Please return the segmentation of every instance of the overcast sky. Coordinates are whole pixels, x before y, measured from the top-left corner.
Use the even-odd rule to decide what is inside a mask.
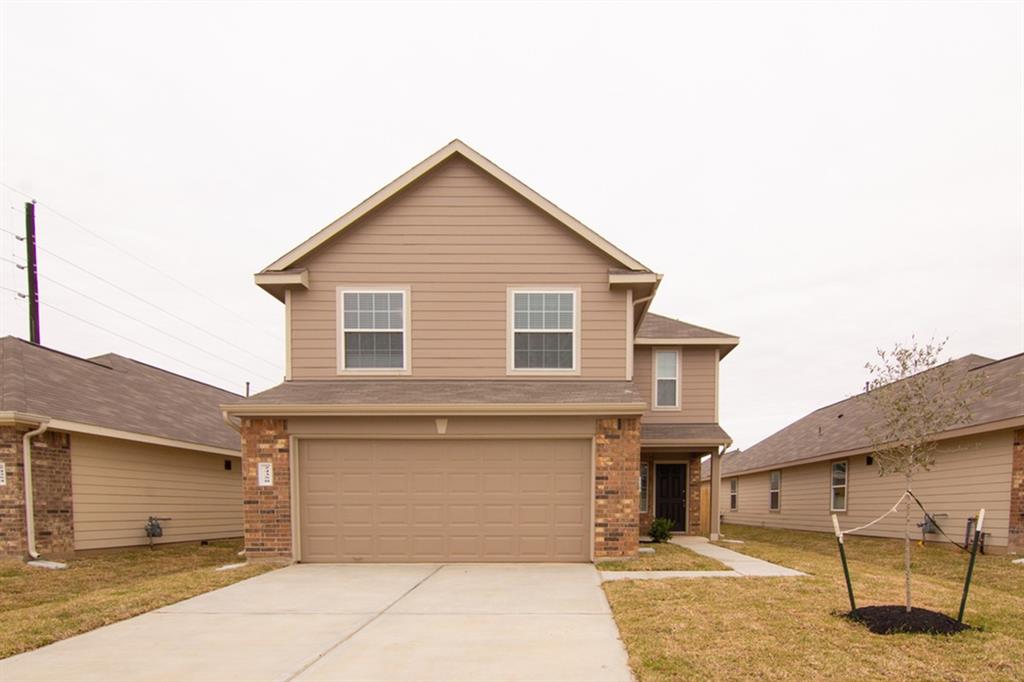
[[[283,306],[253,284],[251,275],[452,138],[459,137],[665,277],[653,311],[742,336],[742,343],[722,364],[722,424],[744,448],[810,411],[860,391],[874,348],[916,335],[950,336],[949,356],[976,353],[998,358],[1024,350],[1022,3],[622,4],[455,4],[2,3],[2,183],[38,199],[43,343],[83,357],[113,351],[240,391],[248,378],[256,391],[280,381],[283,363]],[[0,333],[27,337],[26,306],[9,288],[24,292],[24,245],[0,231]],[[22,232],[24,196],[3,186],[0,229]],[[68,260],[122,288],[118,289],[69,265]]]

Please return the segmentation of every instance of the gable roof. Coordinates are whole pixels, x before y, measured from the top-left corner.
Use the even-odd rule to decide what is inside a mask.
[[[461,141],[457,138],[428,157],[343,215],[266,267],[261,273],[284,271],[292,267],[301,259],[323,245],[416,180],[455,154],[460,155],[493,177],[631,271],[651,272],[644,265],[613,245],[595,232]]]
[[[745,450],[722,457],[722,472],[724,476],[789,466],[871,448],[864,429],[876,416],[865,394],[861,393],[815,411]],[[994,428],[1007,420],[1024,417],[1024,353],[996,361],[977,355],[967,355],[951,362],[953,382],[970,372],[980,372],[984,377],[979,396],[970,401],[972,423],[959,425],[953,428],[976,427],[991,424]]]
[[[219,408],[220,403],[241,398],[235,394],[113,353],[84,359],[8,336],[0,339],[0,411],[39,415],[46,418],[216,448],[238,451],[240,447],[239,435],[223,422]]]

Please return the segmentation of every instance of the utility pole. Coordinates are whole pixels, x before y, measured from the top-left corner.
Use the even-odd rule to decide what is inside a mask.
[[[35,344],[40,344],[39,300],[36,249],[35,212],[35,201],[25,202],[26,230],[26,236],[28,291],[29,317],[30,341]]]

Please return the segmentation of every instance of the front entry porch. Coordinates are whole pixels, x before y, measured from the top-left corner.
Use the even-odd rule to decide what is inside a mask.
[[[640,534],[647,535],[652,521],[656,518],[666,518],[673,521],[672,533],[698,535],[701,531],[701,497],[700,462],[702,457],[712,453],[703,451],[669,451],[641,449],[639,514]]]

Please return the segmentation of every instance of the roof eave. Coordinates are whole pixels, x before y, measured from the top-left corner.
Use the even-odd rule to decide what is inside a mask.
[[[232,404],[220,405],[225,414],[236,417],[317,416],[493,416],[603,416],[640,415],[646,411],[647,405],[643,402],[603,403],[449,403],[419,404],[397,403],[363,404],[334,404],[330,403],[314,404]]]
[[[255,283],[280,301],[285,302],[285,292],[290,289],[309,288],[309,275],[307,269],[293,269],[281,271],[256,273],[254,277]]]

